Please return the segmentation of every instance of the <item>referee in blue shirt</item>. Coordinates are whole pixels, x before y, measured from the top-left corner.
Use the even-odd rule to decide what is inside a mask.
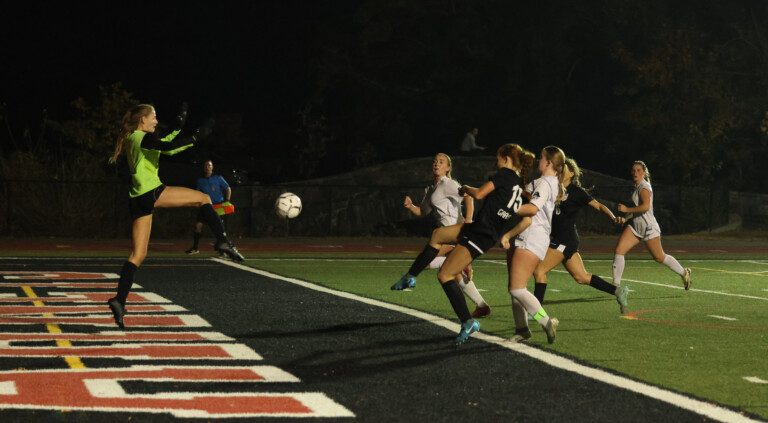
[[[230,201],[231,194],[231,190],[229,185],[221,175],[213,174],[213,164],[211,160],[206,160],[203,164],[203,168],[204,176],[197,179],[197,190],[209,195],[212,203],[217,204]],[[186,251],[187,255],[199,254],[199,242],[202,233],[203,217],[198,214],[194,232],[194,243],[192,247]],[[223,215],[220,217],[224,223]]]

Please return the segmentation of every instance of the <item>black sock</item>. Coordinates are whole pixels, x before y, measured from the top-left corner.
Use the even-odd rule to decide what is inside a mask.
[[[440,250],[434,248],[428,244],[427,244],[422,251],[417,257],[414,261],[408,272],[412,276],[418,276],[437,256]]]
[[[468,309],[464,295],[455,279],[452,279],[445,283],[441,283],[442,287],[446,294],[456,314],[459,318],[462,324],[471,319],[471,315]]]
[[[590,281],[590,286],[607,293],[611,295],[615,295],[617,287],[612,284],[607,282],[598,276],[593,274]]]
[[[544,303],[544,298],[547,285],[546,283],[542,283],[536,282],[534,286],[534,295],[537,299],[542,306]]]
[[[211,204],[206,204],[202,206],[201,205],[200,210],[201,214],[212,231],[217,238],[217,242],[228,241],[224,227],[221,220],[219,216],[213,208]]]
[[[198,248],[199,250],[199,241],[201,237],[202,232],[194,232],[194,242],[193,249],[197,250]]]
[[[126,300],[134,280],[134,276],[137,270],[137,266],[130,261],[126,261],[122,268],[118,285],[116,299],[125,307]]]

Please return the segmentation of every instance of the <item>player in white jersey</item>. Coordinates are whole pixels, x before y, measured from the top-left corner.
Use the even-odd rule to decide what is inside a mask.
[[[451,177],[452,161],[450,157],[443,153],[438,153],[435,157],[432,164],[433,182],[430,186],[426,187],[424,196],[419,206],[415,205],[409,196],[405,196],[404,205],[411,213],[417,216],[430,216],[433,221],[433,228],[451,226],[462,222],[471,223],[474,210],[474,202],[472,197],[459,194],[460,184]],[[472,269],[470,263],[457,280],[462,290],[477,306],[471,317],[483,317],[489,315],[491,311],[490,307],[479,292],[472,280]],[[435,258],[429,263],[428,268],[433,269],[439,269],[445,260],[448,253],[453,250],[453,245],[444,244]],[[415,287],[415,278],[418,274],[410,271],[392,286],[392,290],[400,290]],[[461,215],[461,204],[463,200],[466,206],[466,218]]]
[[[619,212],[626,213],[625,217],[617,217],[617,223],[621,224],[629,222],[622,233],[616,245],[613,266],[613,281],[614,285],[620,286],[625,264],[624,255],[640,241],[643,241],[656,262],[662,263],[681,276],[685,290],[689,290],[692,283],[691,278],[691,269],[682,267],[676,259],[670,255],[665,254],[660,239],[661,231],[653,212],[653,193],[650,183],[650,173],[645,163],[641,161],[634,161],[632,169],[632,175],[635,187],[632,197],[635,207],[628,207],[620,203],[617,208]]]
[[[565,156],[560,147],[548,146],[542,150],[538,168],[542,176],[530,183],[526,189],[531,193],[530,203],[521,206],[517,214],[533,216],[528,221],[529,226],[516,237],[512,246],[510,240],[513,231],[506,233],[501,240],[502,246],[507,249],[507,259],[509,282],[508,288],[511,298],[516,331],[512,341],[521,341],[531,337],[527,317],[528,313],[542,326],[546,333],[550,344],[555,342],[558,319],[549,317],[536,297],[525,288],[539,262],[544,259],[549,246],[552,215],[555,205],[564,194],[563,184]]]

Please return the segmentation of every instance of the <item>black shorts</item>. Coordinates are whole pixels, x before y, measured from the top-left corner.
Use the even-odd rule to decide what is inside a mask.
[[[458,238],[458,243],[468,248],[474,261],[474,259],[487,252],[498,243],[498,240],[494,237],[483,232],[477,231],[473,224],[463,226]]]
[[[579,240],[571,238],[552,240],[550,244],[549,248],[557,250],[564,254],[564,261],[568,260],[576,253],[578,253]]]
[[[160,186],[137,197],[130,198],[129,203],[129,210],[132,221],[141,217],[152,214],[154,209],[154,205],[157,200],[166,187],[163,183]]]

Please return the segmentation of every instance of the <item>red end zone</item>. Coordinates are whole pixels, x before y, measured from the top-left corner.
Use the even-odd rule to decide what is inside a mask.
[[[320,392],[301,393],[301,380],[274,366],[260,365],[262,358],[256,351],[219,332],[198,330],[211,325],[200,317],[154,293],[144,291],[137,285],[129,298],[128,313],[125,319],[128,331],[100,330],[101,327],[117,328],[105,301],[114,294],[117,276],[113,273],[58,271],[0,271],[0,357],[25,357],[25,363],[40,363],[41,369],[0,370],[0,409],[73,410],[131,413],[167,413],[177,417],[194,418],[259,417],[354,417],[353,413]],[[94,363],[107,363],[111,360],[205,360],[206,366],[177,366],[173,365],[87,368],[80,358],[101,358]],[[127,380],[158,385],[154,392],[138,394],[126,393],[121,384]],[[295,383],[297,392],[270,393],[264,388],[255,389],[253,384],[287,383]],[[239,392],[217,392],[215,386],[224,382],[243,384]],[[174,382],[193,382],[192,387],[202,384],[204,393],[191,391]],[[69,325],[76,325],[78,332],[68,332]],[[226,365],[237,359],[238,366]],[[64,362],[71,368],[60,368]]]

